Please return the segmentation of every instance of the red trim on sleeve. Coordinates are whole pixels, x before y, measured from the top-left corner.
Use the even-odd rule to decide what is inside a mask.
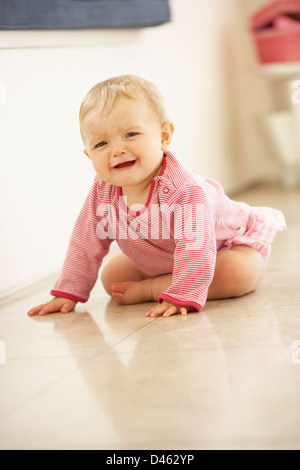
[[[163,300],[166,300],[176,305],[184,306],[185,307],[189,306],[192,307],[192,312],[199,312],[202,310],[202,306],[201,305],[196,303],[197,302],[188,302],[188,306],[187,303],[185,301],[181,301],[170,296],[171,295],[165,294],[161,294],[158,299],[159,303],[162,303]]]
[[[61,291],[56,290],[52,290],[51,289],[50,294],[56,297],[61,297],[69,299],[74,301],[77,302],[85,303],[88,300],[79,297],[72,294]]]

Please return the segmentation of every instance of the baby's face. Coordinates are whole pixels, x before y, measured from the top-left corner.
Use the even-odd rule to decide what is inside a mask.
[[[84,118],[81,124],[82,133],[86,147],[85,153],[89,156],[97,174],[101,179],[111,184],[125,188],[140,185],[141,189],[147,187],[153,177],[159,173],[162,164],[163,152],[167,148],[166,139],[165,124],[161,125],[157,116],[148,103],[146,99],[142,97],[132,100],[120,96],[109,113],[104,113],[96,109],[90,111]]]

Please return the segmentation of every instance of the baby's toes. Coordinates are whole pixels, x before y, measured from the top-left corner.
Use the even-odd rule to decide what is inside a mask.
[[[120,292],[112,292],[112,297],[115,302],[121,305],[121,304],[125,303],[123,301],[124,294]]]
[[[112,284],[111,287],[112,294],[121,293],[123,294],[125,291],[125,283],[120,282],[116,282]]]

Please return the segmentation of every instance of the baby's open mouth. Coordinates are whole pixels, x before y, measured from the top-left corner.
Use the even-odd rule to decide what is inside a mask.
[[[129,161],[121,163],[113,167],[116,169],[124,168],[132,166],[135,164],[135,160],[131,161]]]

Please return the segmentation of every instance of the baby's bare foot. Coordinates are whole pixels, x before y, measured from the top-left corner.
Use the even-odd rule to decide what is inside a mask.
[[[111,287],[112,295],[113,299],[119,304],[132,304],[153,301],[152,286],[152,279],[147,279],[142,281],[136,282],[119,282],[113,283]]]

